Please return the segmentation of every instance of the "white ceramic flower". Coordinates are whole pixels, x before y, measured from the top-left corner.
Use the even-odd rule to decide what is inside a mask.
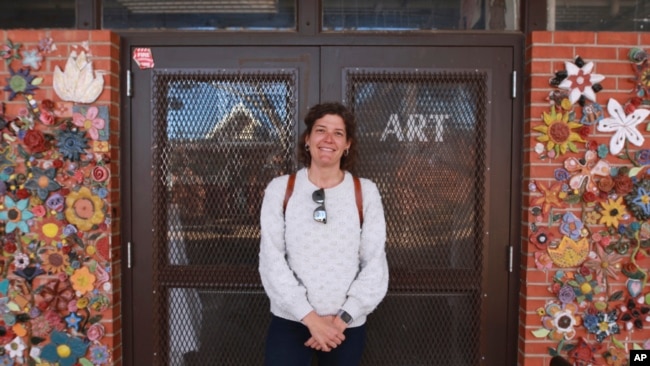
[[[603,132],[615,132],[610,141],[610,153],[614,155],[618,154],[623,148],[626,140],[637,146],[642,146],[644,139],[643,135],[638,131],[637,126],[644,121],[650,112],[650,110],[637,108],[633,113],[627,115],[621,105],[614,99],[610,99],[607,107],[610,117],[605,118],[598,122],[597,130]]]
[[[557,87],[561,89],[570,90],[569,99],[572,104],[575,104],[579,99],[582,94],[591,101],[596,102],[596,97],[595,92],[592,86],[606,78],[602,75],[592,73],[594,65],[593,62],[589,62],[580,67],[571,62],[565,61],[565,67],[567,72],[567,76]]]
[[[103,90],[104,80],[101,74],[96,76],[93,70],[92,64],[87,60],[85,52],[81,52],[78,56],[75,51],[72,51],[66,63],[65,73],[57,66],[54,72],[53,79],[53,87],[55,92],[62,100],[86,104],[94,102],[99,96]]]
[[[11,358],[22,358],[23,356],[23,351],[25,350],[26,346],[24,342],[21,337],[20,338],[19,336],[15,338],[10,342],[4,346],[5,349]]]

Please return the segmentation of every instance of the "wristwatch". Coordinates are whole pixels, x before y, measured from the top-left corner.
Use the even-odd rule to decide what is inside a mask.
[[[347,324],[351,324],[353,320],[352,316],[344,310],[341,309],[337,314],[337,316]]]

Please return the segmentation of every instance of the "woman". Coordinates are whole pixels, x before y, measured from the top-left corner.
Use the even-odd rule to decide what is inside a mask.
[[[320,365],[359,365],[364,347],[366,318],[384,298],[388,285],[388,269],[385,252],[385,222],[381,198],[375,184],[368,179],[360,179],[362,196],[361,203],[356,203],[355,180],[349,171],[353,169],[357,156],[356,126],[354,116],[341,103],[324,103],[312,107],[305,118],[306,129],[301,138],[304,145],[299,147],[299,160],[305,167],[296,173],[292,192],[284,209],[289,175],[273,179],[266,188],[261,211],[261,239],[259,270],[264,288],[270,300],[272,318],[267,337],[265,362],[266,366],[309,366],[315,352]],[[362,205],[362,213],[358,211],[357,204]]]

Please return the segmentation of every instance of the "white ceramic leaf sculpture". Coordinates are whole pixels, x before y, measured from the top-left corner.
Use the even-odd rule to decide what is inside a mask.
[[[103,90],[104,80],[101,74],[95,75],[91,62],[87,61],[86,54],[82,51],[78,56],[76,51],[72,51],[66,63],[64,72],[57,66],[54,71],[53,80],[53,87],[55,92],[62,100],[87,104],[94,102],[99,96]]]

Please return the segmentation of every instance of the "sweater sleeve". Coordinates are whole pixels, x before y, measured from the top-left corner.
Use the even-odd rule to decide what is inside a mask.
[[[259,258],[259,270],[263,286],[272,303],[276,303],[282,308],[288,310],[295,319],[302,320],[313,308],[307,300],[307,290],[298,280],[289,265],[286,258],[285,231],[285,221],[282,209],[288,176],[273,179],[266,188],[261,209],[261,240]]]
[[[363,194],[363,203],[364,219],[361,236],[361,242],[359,251],[360,265],[360,270],[356,278],[352,283],[347,293],[348,297],[342,307],[354,318],[363,315],[368,315],[376,308],[386,295],[389,281],[389,273],[385,250],[386,232],[386,227],[383,207],[378,189],[374,183],[364,179]]]

